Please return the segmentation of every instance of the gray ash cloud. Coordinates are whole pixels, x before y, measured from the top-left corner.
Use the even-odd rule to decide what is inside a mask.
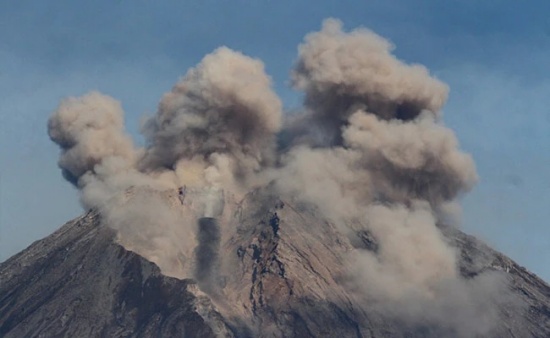
[[[283,198],[316,208],[352,239],[358,231],[369,231],[377,241],[379,252],[356,250],[349,257],[350,271],[361,270],[361,274],[350,274],[360,291],[379,302],[399,304],[412,292],[424,302],[440,297],[445,285],[460,285],[454,289],[466,298],[475,283],[462,283],[458,270],[456,250],[446,242],[438,226],[439,214],[457,209],[457,198],[471,189],[478,178],[472,157],[462,151],[452,130],[444,126],[440,113],[448,94],[448,87],[421,65],[405,63],[392,54],[393,46],[389,41],[364,28],[346,32],[338,20],[327,19],[319,32],[308,34],[298,49],[298,58],[291,75],[294,87],[304,92],[305,100],[298,113],[284,120],[280,100],[271,88],[271,81],[261,61],[224,47],[215,50],[189,71],[160,101],[156,114],[146,120],[142,130],[146,140],[145,148],[135,149],[123,128],[123,112],[115,99],[96,93],[64,100],[49,121],[49,136],[62,148],[59,163],[65,176],[81,190],[83,203],[88,207],[100,206],[132,186],[176,190],[183,185],[210,191],[225,191],[238,197],[254,188],[267,186]],[[219,250],[224,229],[214,218],[200,218],[198,222],[195,277],[205,289],[215,288]],[[156,261],[163,259],[160,247],[154,250]],[[411,311],[409,318],[422,317],[423,313]]]

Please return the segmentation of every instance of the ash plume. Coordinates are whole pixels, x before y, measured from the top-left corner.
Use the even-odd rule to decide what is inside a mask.
[[[342,137],[346,146],[361,153],[363,167],[374,176],[373,183],[382,185],[376,189],[385,194],[384,199],[389,200],[402,200],[409,198],[426,200],[435,203],[452,200],[461,192],[465,192],[472,188],[477,179],[474,163],[471,156],[458,150],[458,143],[452,131],[436,123],[431,115],[422,115],[409,122],[398,120],[381,120],[376,116],[366,112],[358,111],[351,115],[348,121],[349,125],[343,128]]]
[[[281,128],[281,102],[270,87],[271,80],[265,73],[261,62],[229,49],[223,46],[205,57],[198,66],[189,70],[185,77],[168,93],[161,100],[157,114],[146,122],[142,129],[149,145],[140,165],[144,171],[162,168],[175,169],[179,161],[204,161],[206,167],[213,165],[222,175],[225,169],[239,179],[243,179],[274,161],[275,135]],[[184,162],[183,167],[188,164]]]
[[[180,210],[173,208],[168,199],[156,188],[135,185],[121,193],[100,204],[98,208],[108,226],[117,231],[117,241],[128,250],[135,252],[157,265],[165,275],[182,279],[187,277],[192,270],[192,259],[193,251],[197,244],[194,229],[185,224],[192,221],[192,217],[182,214]]]
[[[110,97],[97,92],[93,92],[78,98],[73,97],[63,100],[56,111],[50,118],[48,122],[48,133],[50,137],[62,150],[58,163],[65,178],[74,185],[79,185],[79,181],[84,175],[96,175],[96,166],[101,165],[110,158],[126,167],[133,165],[135,152],[131,138],[124,133],[123,111],[119,102]]]
[[[166,272],[178,277],[192,275],[207,293],[215,290],[221,263],[219,255],[225,234],[232,233],[225,225],[222,215],[227,196],[241,196],[255,187],[266,187],[283,199],[315,210],[330,220],[353,242],[359,232],[369,232],[377,243],[377,252],[357,248],[347,256],[347,288],[365,298],[364,307],[374,304],[381,310],[395,312],[406,321],[424,321],[425,313],[409,304],[431,304],[435,314],[429,318],[451,326],[464,323],[440,319],[457,299],[473,299],[483,293],[485,283],[464,280],[459,273],[456,250],[446,240],[440,229],[441,222],[451,218],[444,213],[456,210],[457,199],[472,188],[478,178],[471,156],[461,151],[456,137],[440,120],[440,110],[446,101],[448,88],[422,66],[406,64],[391,54],[393,47],[387,40],[363,28],[345,32],[339,20],[329,19],[324,22],[321,31],[308,34],[298,51],[298,59],[292,73],[293,87],[306,93],[302,112],[283,121],[281,102],[271,88],[271,81],[260,61],[223,47],[212,52],[193,68],[161,99],[157,113],[146,121],[142,130],[147,143],[144,149],[135,149],[123,130],[123,114],[119,103],[97,92],[63,101],[48,123],[49,136],[62,148],[59,163],[66,178],[81,189],[83,204],[100,208],[121,237],[121,243],[155,262]],[[106,203],[134,186],[140,191],[173,190],[175,200],[184,185],[203,192],[187,196],[168,208],[180,208],[163,222],[163,217],[138,217],[152,205],[170,203],[151,193],[152,203],[142,196],[127,205]],[[465,319],[470,308],[478,309],[478,301],[460,303]],[[482,334],[490,318],[484,317],[484,324],[473,334]],[[285,147],[276,148],[276,138],[284,139]],[[185,270],[193,259],[195,271]],[[186,214],[185,222],[176,220]],[[401,313],[394,309],[408,309]]]
[[[457,197],[471,189],[477,179],[475,166],[470,156],[462,152],[452,131],[438,122],[439,112],[447,97],[447,86],[430,75],[423,66],[404,64],[391,55],[391,43],[362,28],[346,34],[337,20],[326,20],[321,31],[308,35],[299,49],[299,57],[292,75],[295,87],[305,91],[304,113],[293,117],[294,124],[287,133],[292,139],[281,158],[282,165],[275,176],[275,186],[281,194],[312,206],[335,222],[352,241],[358,231],[367,231],[377,243],[377,252],[358,249],[349,256],[350,288],[357,291],[359,297],[365,297],[364,304],[395,313],[398,318],[417,323],[437,322],[452,331],[457,329],[461,336],[468,336],[458,322],[441,320],[451,314],[438,312],[461,299],[473,299],[472,295],[480,293],[473,282],[467,282],[459,275],[456,250],[448,244],[440,230],[437,215],[448,209]],[[495,323],[496,314],[485,312],[484,323],[474,334],[482,334]],[[463,302],[458,311],[463,318],[474,312],[479,303]],[[425,308],[438,309],[428,314],[411,304],[424,304]],[[408,308],[406,314],[394,310]]]
[[[305,92],[305,106],[310,116],[303,122],[316,124],[322,130],[323,139],[317,141],[322,144],[340,144],[339,134],[341,126],[347,124],[349,115],[357,108],[365,109],[383,119],[413,120],[425,109],[436,115],[446,101],[448,89],[445,84],[430,76],[426,68],[420,65],[406,65],[391,54],[393,47],[390,42],[370,31],[362,28],[348,33],[344,32],[340,20],[328,19],[323,24],[322,31],[308,34],[299,49],[299,58],[292,75],[293,83],[296,88]]]

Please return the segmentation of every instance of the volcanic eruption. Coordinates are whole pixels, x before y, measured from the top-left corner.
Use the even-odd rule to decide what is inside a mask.
[[[88,326],[87,335],[154,336],[162,335],[268,337],[462,337],[545,336],[550,333],[550,287],[517,265],[446,222],[460,210],[457,199],[473,187],[478,177],[471,156],[461,151],[457,138],[443,123],[441,113],[449,88],[421,65],[404,63],[393,55],[391,43],[364,27],[347,32],[338,20],[327,19],[320,30],[307,35],[300,47],[291,77],[294,88],[304,93],[304,103],[298,113],[285,113],[261,61],[225,47],[218,48],[196,65],[160,100],[156,114],[148,118],[141,129],[146,141],[144,148],[135,147],[124,129],[123,111],[117,100],[97,92],[63,100],[48,122],[48,135],[61,149],[59,163],[63,176],[79,190],[82,204],[89,213],[0,267],[0,277],[10,286],[0,290],[0,333],[7,337],[45,332],[68,336]],[[27,302],[36,308],[51,306],[50,313],[61,322],[45,327],[38,324],[46,312],[29,312],[18,307],[16,300],[31,296],[20,290],[12,294],[8,289],[32,273],[16,263],[40,253],[58,264],[93,276],[113,294],[101,294],[107,301],[92,307],[98,316],[81,317],[77,309],[91,291],[69,281],[39,304]],[[47,282],[59,283],[47,262],[41,262],[39,286],[29,288],[41,293]],[[70,313],[54,307],[56,297]],[[84,284],[85,278],[74,271],[74,279]],[[99,271],[89,261],[103,262]],[[105,259],[112,259],[112,276]]]

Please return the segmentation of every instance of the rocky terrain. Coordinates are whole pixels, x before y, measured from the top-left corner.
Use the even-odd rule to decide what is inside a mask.
[[[93,210],[63,226],[54,233],[0,264],[0,337],[315,337],[458,337],[466,335],[459,328],[426,322],[412,322],[361,304],[343,280],[346,253],[355,250],[378,250],[376,240],[368,232],[358,233],[356,242],[345,239],[332,223],[322,218],[313,210],[292,205],[275,197],[256,191],[227,209],[220,221],[221,225],[231,229],[230,234],[222,239],[220,257],[223,263],[215,282],[204,292],[193,278],[174,278],[163,275],[157,266],[117,243],[116,232],[104,224],[99,213]],[[486,336],[497,337],[548,337],[550,333],[550,286],[512,261],[474,238],[453,228],[441,227],[445,235],[460,252],[460,274],[466,279],[475,279],[478,275],[492,271],[503,277],[514,299],[512,303],[497,301],[487,306],[498,311],[498,321],[492,325]],[[165,197],[173,200],[176,208],[177,193],[170,193]]]

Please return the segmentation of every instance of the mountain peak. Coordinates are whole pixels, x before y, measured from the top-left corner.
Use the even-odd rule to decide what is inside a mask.
[[[349,240],[334,223],[320,216],[319,212],[305,206],[297,206],[257,189],[238,202],[226,193],[224,213],[217,219],[209,218],[227,229],[217,243],[219,255],[213,256],[203,278],[194,280],[199,263],[193,259],[183,263],[179,273],[187,273],[186,279],[165,276],[159,267],[140,255],[140,247],[131,253],[121,245],[126,239],[102,221],[102,216],[95,209],[64,225],[58,230],[0,265],[0,333],[5,337],[36,336],[125,336],[138,337],[183,335],[190,337],[245,337],[249,336],[276,337],[384,337],[465,336],[472,331],[459,325],[468,323],[432,317],[430,307],[442,309],[449,304],[424,301],[426,315],[422,318],[415,314],[405,315],[394,308],[381,306],[379,299],[361,299],[347,271],[350,266],[349,254],[357,250],[377,251],[376,239],[368,232],[358,233],[355,242]],[[506,257],[473,238],[451,227],[441,227],[445,237],[458,251],[461,278],[472,284],[490,281],[489,287],[507,291],[495,298],[484,298],[484,309],[496,316],[485,318],[494,322],[484,324],[483,337],[525,336],[546,337],[550,331],[550,286]],[[190,193],[182,204],[177,192],[167,191],[158,195],[171,207],[184,213],[196,210],[200,193]],[[468,308],[471,304],[451,304],[460,317],[461,306]],[[136,196],[135,192],[126,195],[126,203]],[[469,292],[485,291],[472,287]],[[449,288],[447,292],[458,292],[456,288]]]

